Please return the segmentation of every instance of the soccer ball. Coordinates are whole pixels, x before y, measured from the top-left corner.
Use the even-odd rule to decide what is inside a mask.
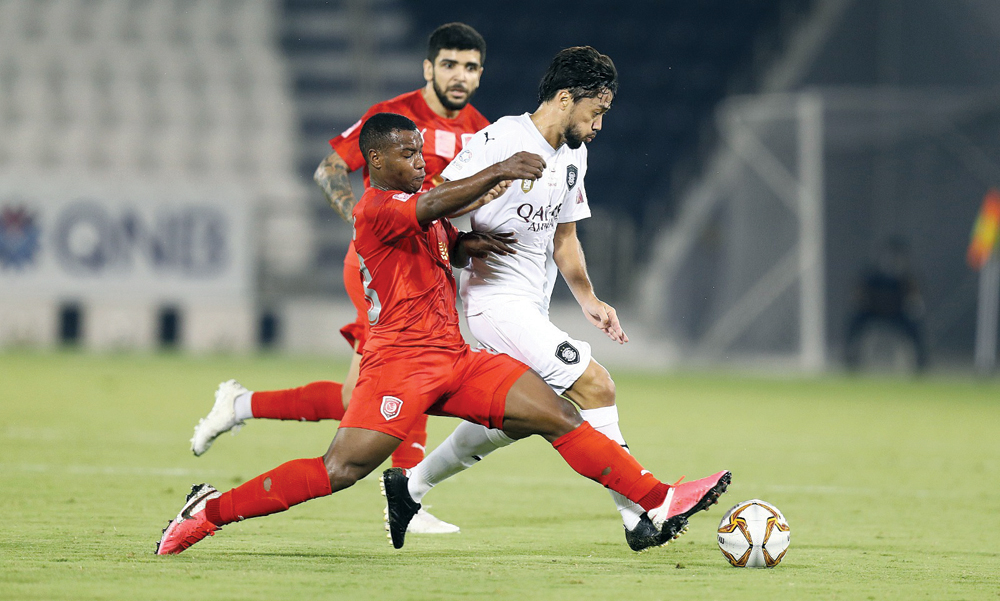
[[[790,542],[790,528],[782,513],[773,505],[758,499],[752,499],[738,504],[729,509],[722,518],[718,530],[718,541],[720,549],[730,564],[736,567],[774,567],[783,559]]]

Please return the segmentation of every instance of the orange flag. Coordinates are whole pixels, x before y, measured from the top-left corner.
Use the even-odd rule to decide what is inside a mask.
[[[1000,237],[1000,192],[996,189],[990,189],[984,198],[982,206],[978,215],[972,232],[970,244],[967,253],[967,262],[973,269],[980,270],[989,259]]]

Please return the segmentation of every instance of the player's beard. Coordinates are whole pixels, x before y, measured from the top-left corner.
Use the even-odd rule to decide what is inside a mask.
[[[459,102],[455,102],[448,98],[445,91],[440,88],[436,80],[432,82],[433,89],[442,106],[447,110],[452,111],[458,111],[463,109],[469,102],[474,94],[474,90],[469,92],[464,101]]]
[[[565,142],[568,147],[574,150],[580,148],[585,141],[584,137],[581,137],[572,126],[568,126],[564,133]]]

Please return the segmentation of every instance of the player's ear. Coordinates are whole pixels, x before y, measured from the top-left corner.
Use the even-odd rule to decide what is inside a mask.
[[[559,107],[563,110],[567,110],[572,108],[573,100],[572,95],[569,90],[565,89],[557,91],[557,99],[559,103]]]
[[[382,166],[382,162],[383,158],[381,152],[376,148],[372,148],[368,150],[367,157],[368,164],[370,169],[380,170]]]
[[[423,59],[423,76],[426,82],[430,82],[433,81],[433,63],[427,59]]]

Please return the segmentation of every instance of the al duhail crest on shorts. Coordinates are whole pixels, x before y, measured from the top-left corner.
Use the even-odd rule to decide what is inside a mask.
[[[568,188],[572,189],[575,185],[577,181],[578,175],[578,168],[574,165],[571,164],[567,166],[566,182]]]
[[[395,397],[386,395],[382,397],[382,401],[380,411],[384,418],[388,421],[398,416],[402,408],[403,401]]]

